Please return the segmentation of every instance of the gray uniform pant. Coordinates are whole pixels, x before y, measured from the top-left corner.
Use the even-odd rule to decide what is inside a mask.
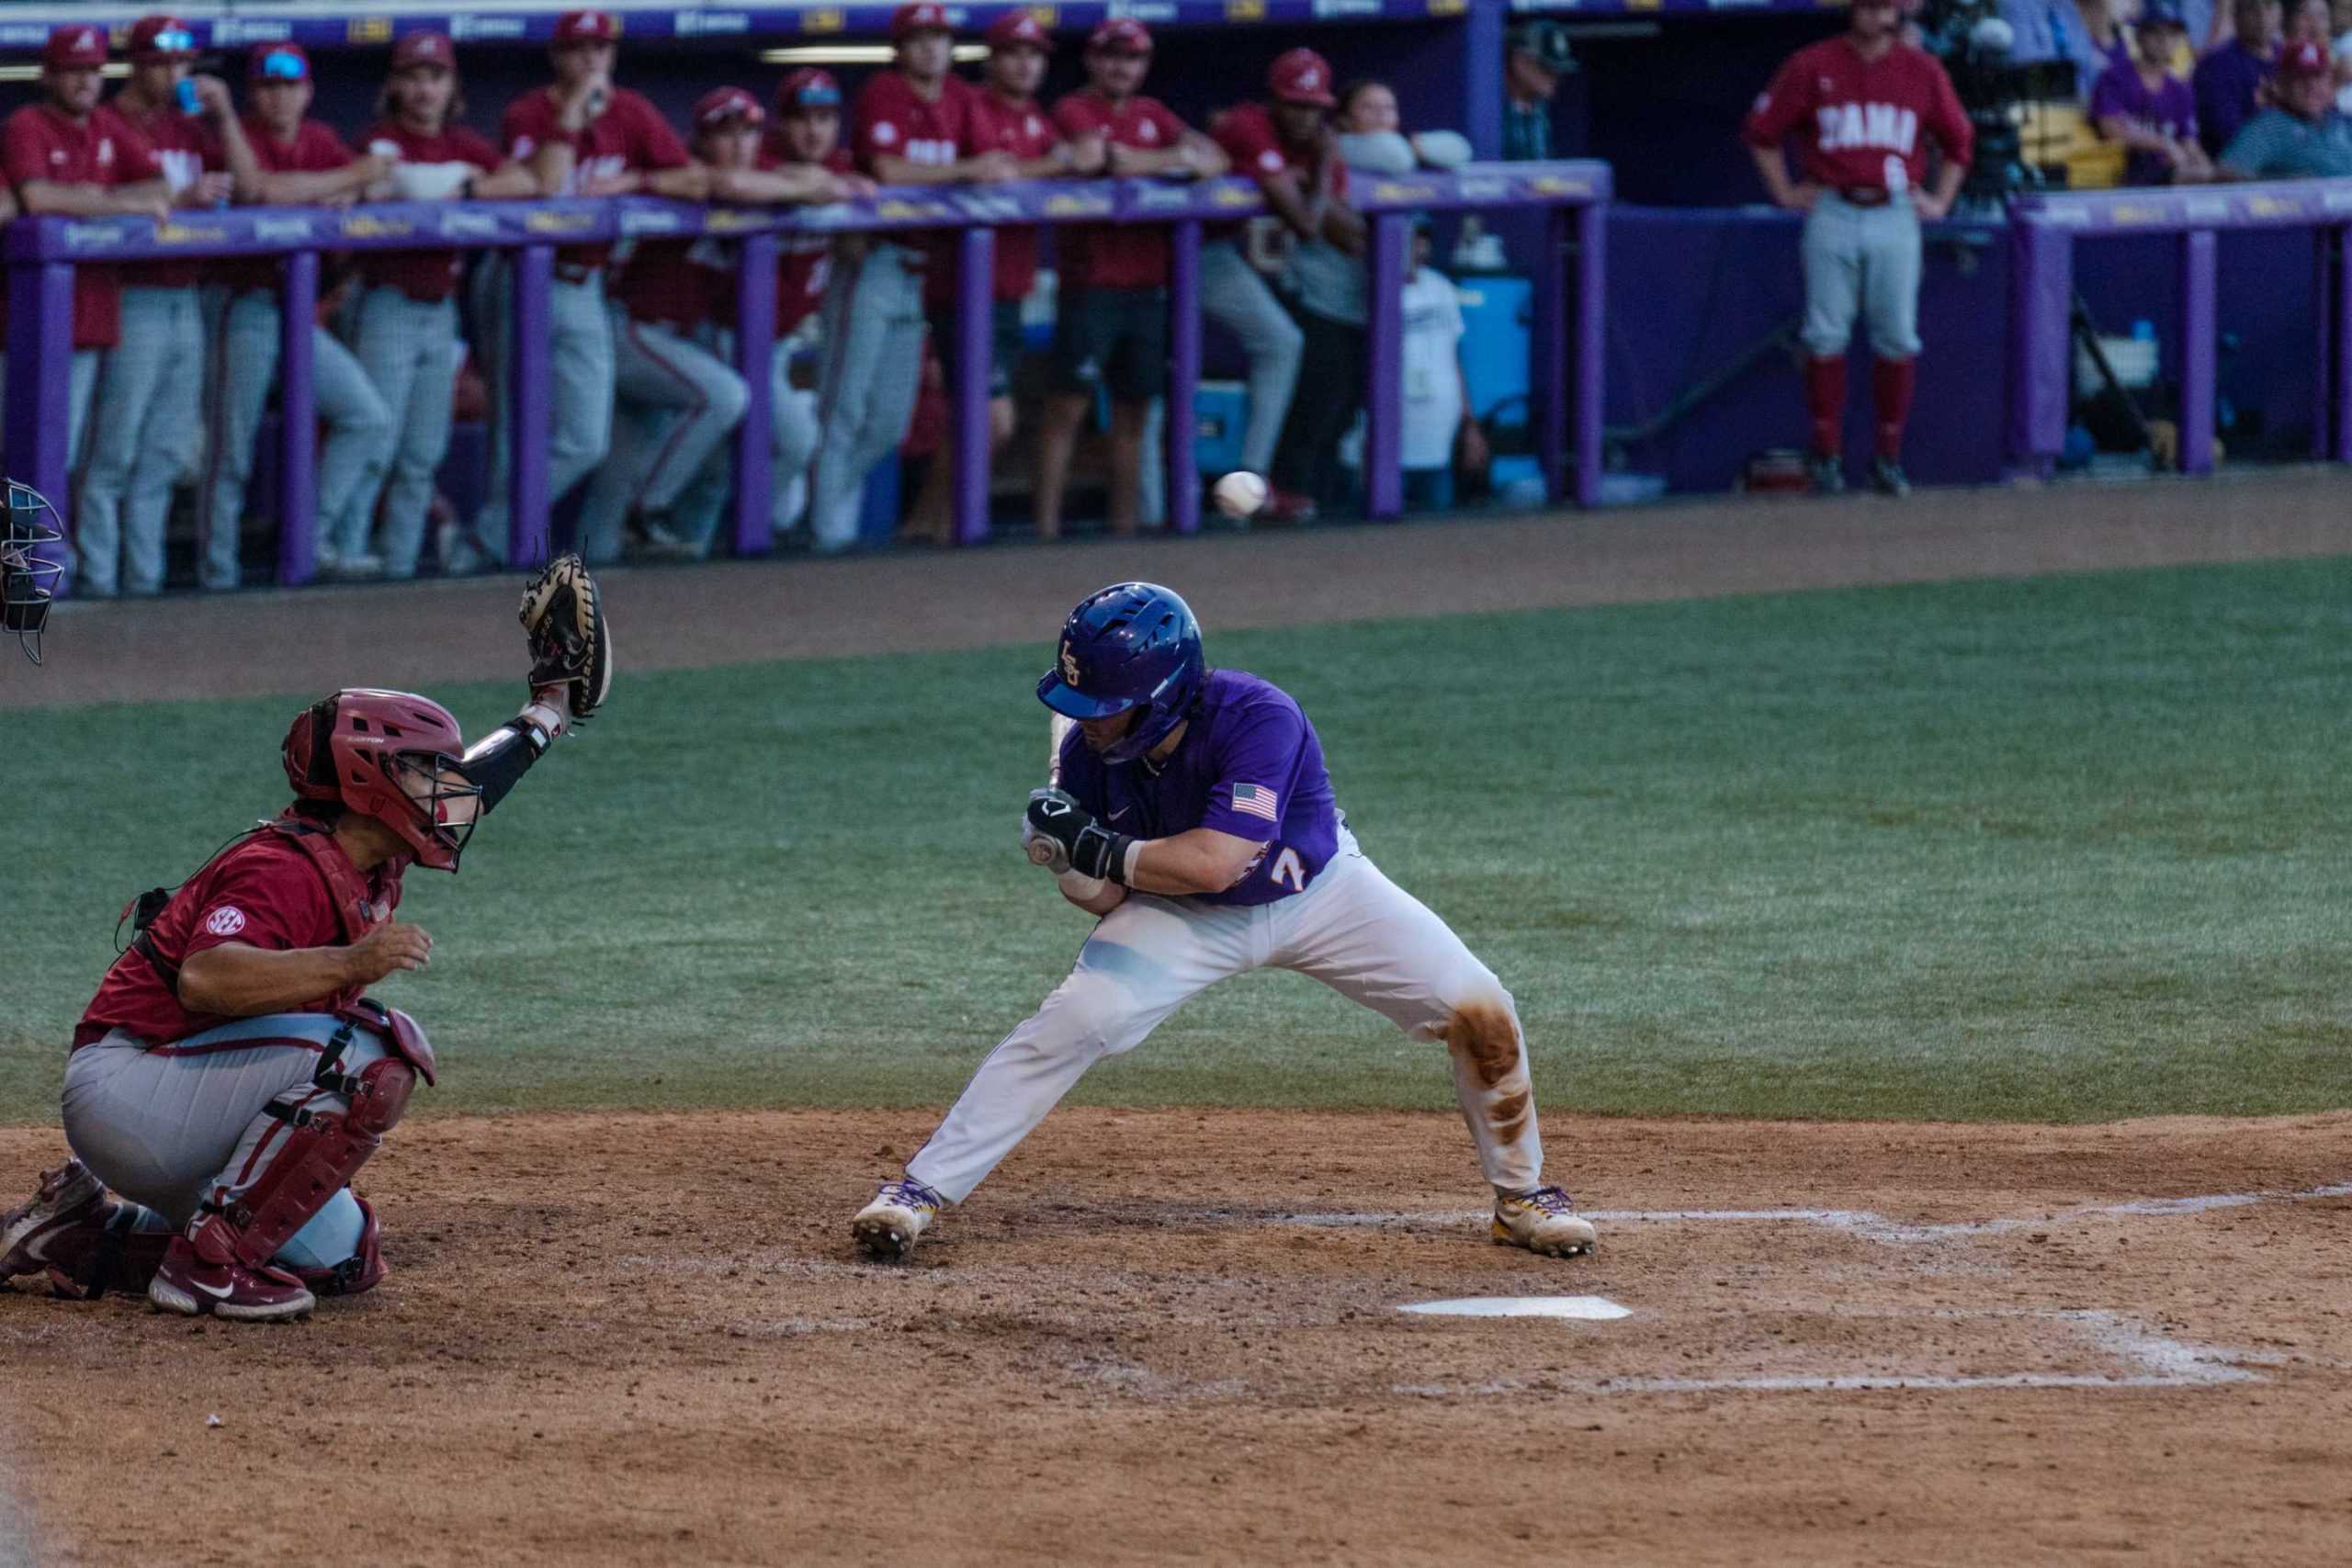
[[[107,352],[95,399],[74,513],[80,592],[94,596],[160,592],[164,574],[164,536],[175,485],[196,458],[202,433],[204,345],[202,319],[196,288],[126,287],[121,293],[121,335],[118,346]]]
[[[69,433],[67,464],[69,474],[79,465],[83,438],[101,364],[101,350],[74,350],[71,359],[69,377]],[[70,496],[62,494],[47,497],[63,516],[71,516]],[[6,354],[0,351],[0,389],[6,385]],[[78,552],[80,546],[80,531],[77,520],[74,529]],[[29,476],[20,473],[17,477],[29,482]],[[76,593],[85,592],[77,582]],[[88,570],[85,567],[77,566],[77,572]],[[104,581],[114,581],[110,572]],[[5,414],[5,406],[0,404],[0,414]]]
[[[1269,472],[1294,393],[1303,355],[1304,333],[1258,272],[1248,264],[1236,243],[1223,242],[1203,245],[1200,254],[1200,304],[1204,313],[1238,338],[1249,358],[1249,412],[1242,450],[1242,468],[1262,476]]]
[[[280,344],[280,300],[272,289],[248,289],[231,297],[220,307],[208,382],[210,452],[200,498],[201,581],[209,590],[237,587],[240,536],[259,423],[277,371]],[[314,412],[330,428],[317,464],[319,541],[322,549],[343,557],[363,551],[394,435],[392,416],[356,357],[323,328],[312,329]]]
[[[615,389],[613,333],[601,270],[578,282],[556,278],[549,289],[549,396],[548,501],[551,508],[605,460],[610,443]],[[512,272],[506,263],[479,268],[475,284],[476,351],[488,390],[491,457],[488,496],[471,531],[476,548],[493,561],[504,561],[510,527],[511,441]]]
[[[71,1054],[62,1101],[64,1130],[74,1153],[118,1195],[155,1213],[173,1229],[185,1229],[206,1200],[240,1197],[267,1169],[267,1157],[289,1132],[286,1122],[263,1111],[271,1102],[323,1113],[347,1112],[348,1099],[318,1089],[311,1078],[341,1021],[325,1014],[283,1014],[242,1020],[156,1049],[118,1031]],[[296,1268],[333,1268],[355,1255],[364,1222],[356,1200],[346,1187],[326,1204],[277,1257]],[[379,1036],[355,1030],[340,1059],[339,1070],[351,1075],[387,1055]]]
[[[770,526],[779,538],[798,520],[808,497],[808,471],[820,437],[816,393],[791,386],[791,355],[786,343],[779,342],[772,352],[770,368],[771,451]],[[679,536],[708,550],[724,524],[725,504],[732,490],[732,446],[723,441],[707,457],[673,506],[673,523]],[[735,364],[734,332],[714,328],[709,334],[712,352],[725,364]]]
[[[1866,322],[1872,355],[1883,359],[1905,359],[1920,352],[1916,319],[1921,272],[1921,229],[1916,209],[1904,191],[1881,207],[1856,207],[1833,192],[1824,192],[1808,213],[1804,226],[1801,249],[1806,306],[1801,339],[1815,357],[1842,357],[1847,353],[1858,314]]]
[[[387,406],[395,427],[385,491],[379,545],[387,578],[413,577],[439,470],[449,446],[455,378],[462,352],[456,300],[420,301],[391,287],[370,288],[359,300],[353,333],[354,352]]]
[[[672,325],[639,321],[613,308],[616,399],[610,448],[586,491],[578,526],[578,551],[590,565],[608,563],[619,556],[623,525],[632,503],[648,513],[670,513],[714,454],[724,458],[726,438],[741,421],[747,399],[743,379],[713,350],[707,332],[692,336]]]
[[[815,464],[809,518],[815,547],[825,553],[849,548],[857,541],[865,482],[876,464],[894,456],[904,439],[920,388],[924,328],[922,254],[890,243],[875,243],[859,263],[835,267],[823,309],[826,351],[819,391],[821,427]]]

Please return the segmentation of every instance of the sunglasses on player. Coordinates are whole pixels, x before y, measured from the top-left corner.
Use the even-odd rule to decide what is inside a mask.
[[[298,82],[307,78],[307,65],[300,56],[283,51],[270,53],[263,59],[257,75],[261,80]]]
[[[195,52],[196,41],[192,32],[183,29],[165,29],[155,33],[147,42],[147,52],[161,54],[190,54]]]

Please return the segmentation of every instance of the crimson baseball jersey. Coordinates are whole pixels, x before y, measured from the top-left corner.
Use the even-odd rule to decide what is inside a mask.
[[[0,129],[0,162],[11,185],[20,189],[32,180],[112,187],[144,183],[163,176],[146,139],[107,106],[97,106],[85,119],[76,120],[45,102],[18,108]],[[76,349],[112,347],[119,339],[119,286],[117,267],[83,265],[74,267],[74,345]]]
[[[945,166],[983,150],[984,126],[977,102],[978,93],[967,82],[951,74],[943,78],[938,98],[923,99],[901,71],[885,70],[869,78],[858,94],[853,110],[851,146],[859,171],[876,177],[875,159],[886,155],[925,165]],[[898,236],[891,241],[924,255],[933,279],[951,275],[956,239],[953,232]]]
[[[1032,98],[1015,102],[1001,96],[990,87],[982,87],[976,95],[984,127],[981,144],[988,149],[1003,151],[1024,163],[1047,156],[1063,139],[1044,107]],[[1039,263],[1041,231],[1035,226],[997,229],[994,252],[993,297],[1001,302],[1025,299],[1035,283]]]
[[[1158,288],[1167,283],[1167,250],[1164,231],[1152,224],[1074,226],[1063,230],[1057,242],[1063,284],[1103,288]],[[1112,143],[1148,152],[1166,152],[1181,143],[1188,128],[1158,100],[1137,95],[1114,104],[1090,87],[1065,96],[1054,106],[1053,121],[1067,140],[1099,131]]]
[[[203,173],[225,170],[225,161],[218,138],[207,123],[167,106],[144,114],[130,109],[119,97],[110,107],[133,129],[145,137],[164,179],[175,197],[195,184]],[[189,288],[200,281],[203,262],[191,258],[126,264],[120,274],[125,286],[150,288]]]
[[[279,830],[260,830],[230,848],[179,886],[145,934],[155,959],[135,947],[116,958],[74,1032],[76,1050],[119,1028],[152,1044],[165,1044],[232,1021],[229,1017],[193,1012],[182,1004],[176,991],[176,970],[196,953],[232,942],[274,952],[344,944],[389,919],[401,897],[401,865],[393,861],[362,876],[327,832],[311,834],[308,848]],[[356,1001],[365,987],[355,987],[275,1011],[332,1012]],[[366,909],[341,910],[314,852],[365,900]]]
[[[829,285],[833,243],[830,236],[802,232],[786,232],[778,235],[778,267],[775,307],[775,336],[787,336],[821,306]],[[797,160],[787,157],[774,136],[762,146],[757,166],[766,171],[799,166]],[[822,166],[837,175],[854,172],[848,151],[836,147],[825,159]],[[724,293],[722,322],[732,324],[735,301],[731,273]]]
[[[1923,50],[1898,41],[1876,61],[1865,61],[1845,35],[1806,47],[1791,56],[1755,103],[1745,127],[1746,140],[1758,148],[1777,148],[1793,132],[1798,138],[1802,177],[1830,187],[1898,190],[1918,186],[1925,175],[1926,140],[1933,139],[1948,161],[1965,165],[1973,156],[1973,130],[1943,66]]]
[[[1209,134],[1227,154],[1234,173],[1259,178],[1289,171],[1298,176],[1303,195],[1312,194],[1317,178],[1329,180],[1329,194],[1343,199],[1349,191],[1346,164],[1334,157],[1326,171],[1317,147],[1296,148],[1283,140],[1266,104],[1251,101],[1221,112],[1210,122]],[[1238,222],[1207,226],[1204,238],[1228,239],[1239,235],[1246,224]]]
[[[291,143],[279,141],[259,118],[249,116],[243,120],[245,136],[262,170],[266,173],[321,173],[339,170],[356,161],[356,155],[334,130],[315,118],[302,120]],[[273,256],[222,261],[213,276],[232,292],[278,287],[279,265]]]
[[[685,167],[693,160],[681,139],[650,102],[632,90],[615,88],[603,113],[576,134],[563,131],[551,88],[542,88],[526,94],[508,105],[502,118],[500,143],[510,157],[527,164],[538,148],[568,138],[575,152],[574,168],[562,194],[572,196],[584,182],[634,173]],[[609,259],[610,244],[562,246],[556,253],[557,265],[564,267],[600,267]]]
[[[639,321],[689,330],[707,320],[731,325],[734,309],[733,260],[728,245],[707,234],[691,239],[639,240],[622,268],[615,289],[628,315]]]
[[[424,133],[385,119],[369,128],[361,138],[363,150],[399,162],[424,164],[464,164],[488,174],[504,162],[485,137],[462,125],[451,125],[435,133]],[[356,267],[366,285],[392,287],[417,301],[437,302],[451,298],[457,290],[461,270],[459,252],[453,251],[367,252],[360,254]]]

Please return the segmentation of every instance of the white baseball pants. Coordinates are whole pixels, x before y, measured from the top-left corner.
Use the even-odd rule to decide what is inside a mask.
[[[1099,1059],[1135,1048],[1184,1001],[1220,980],[1268,965],[1306,974],[1380,1013],[1416,1038],[1450,1044],[1456,1093],[1488,1181],[1500,1190],[1525,1190],[1539,1185],[1543,1159],[1524,1044],[1512,1001],[1495,976],[1433,912],[1385,878],[1342,827],[1339,852],[1305,892],[1268,905],[1235,908],[1134,893],[1091,933],[1069,976],[989,1055],[932,1138],[907,1166],[907,1175],[954,1202],[961,1202]],[[1493,1020],[1496,1032],[1482,1042],[1464,1023]]]
[[[1873,208],[1850,204],[1834,192],[1824,192],[1807,215],[1802,233],[1801,253],[1806,305],[1801,340],[1815,357],[1844,357],[1859,314],[1866,324],[1872,355],[1883,359],[1906,359],[1918,354],[1917,303],[1922,272],[1921,222],[1908,195],[1898,191],[1888,204]]]

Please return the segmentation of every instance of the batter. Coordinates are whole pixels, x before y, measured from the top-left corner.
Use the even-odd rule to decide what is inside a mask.
[[[1072,611],[1038,697],[1073,727],[1056,750],[1056,786],[1032,793],[1023,818],[1023,849],[1057,875],[1063,897],[1100,919],[1069,977],[989,1054],[933,1137],[853,1220],[853,1237],[870,1256],[904,1258],[944,1203],[961,1202],[1100,1058],[1133,1049],[1183,1002],[1219,980],[1270,964],[1307,974],[1388,1018],[1409,1034],[1448,1045],[1458,1100],[1495,1198],[1493,1241],[1562,1258],[1590,1251],[1596,1233],[1558,1186],[1546,1185],[1524,1043],[1510,994],[1437,915],[1389,881],[1363,853],[1337,808],[1316,731],[1293,698],[1253,674],[1206,668],[1198,624],[1181,596],[1159,585],[1125,581],[1097,592]]]

